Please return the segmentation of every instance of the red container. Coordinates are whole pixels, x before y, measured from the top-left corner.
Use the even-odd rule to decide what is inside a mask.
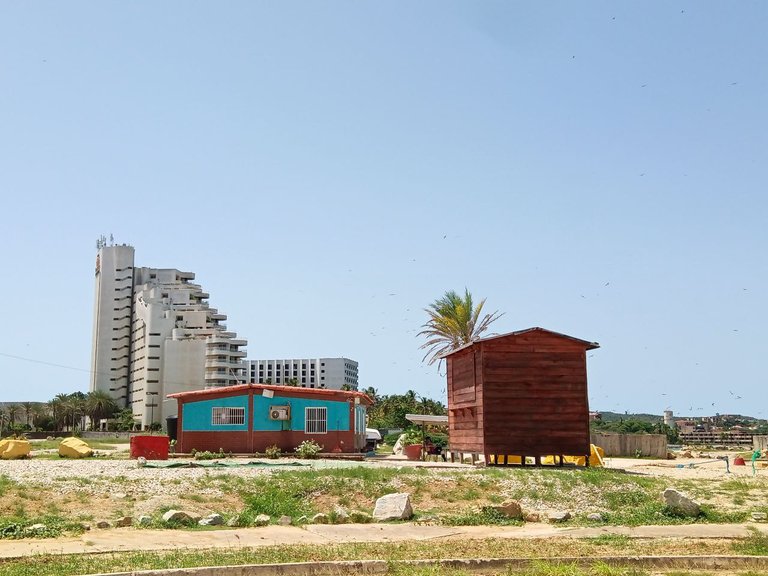
[[[169,449],[169,437],[165,435],[138,435],[130,437],[130,454],[131,458],[143,457],[148,460],[167,460]]]
[[[421,444],[414,444],[412,445],[408,445],[403,448],[403,451],[406,456],[408,460],[421,460],[422,446]]]

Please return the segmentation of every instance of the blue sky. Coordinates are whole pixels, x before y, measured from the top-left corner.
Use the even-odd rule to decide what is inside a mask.
[[[446,291],[468,289],[505,314],[493,327],[496,333],[540,326],[602,344],[589,358],[590,403],[593,409],[701,415],[734,412],[766,417],[765,343],[768,229],[765,170],[768,151],[768,6],[762,2],[280,2],[3,2],[0,6],[0,170],[4,327],[0,334],[0,397],[5,401],[46,400],[60,392],[87,391],[93,309],[95,242],[101,233],[136,247],[136,265],[192,270],[232,329],[248,340],[249,357],[347,356],[360,361],[360,384],[389,394],[410,390],[440,398],[446,384],[434,367],[423,364],[416,333],[426,318],[423,308]]]

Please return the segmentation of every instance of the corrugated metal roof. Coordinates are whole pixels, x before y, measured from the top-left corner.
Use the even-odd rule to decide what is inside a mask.
[[[371,398],[362,392],[354,391],[308,388],[293,386],[267,385],[265,384],[242,384],[240,385],[216,387],[193,391],[170,394],[166,397],[185,399],[219,394],[230,394],[235,395],[242,392],[252,390],[270,390],[274,392],[290,392],[301,395],[310,396],[336,396],[340,395],[352,398],[358,397],[365,403],[369,405],[373,404]]]
[[[550,330],[539,327],[530,328],[498,335],[491,336],[473,341],[443,355],[439,358],[445,358],[460,351],[479,343],[485,342],[491,340],[520,335],[534,331],[539,331],[554,335],[581,343],[585,345],[586,350],[590,350],[599,348],[599,344],[596,342],[591,342]]]

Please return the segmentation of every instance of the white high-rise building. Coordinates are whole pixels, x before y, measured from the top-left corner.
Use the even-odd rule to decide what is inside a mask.
[[[347,358],[309,358],[307,359],[287,359],[251,360],[247,362],[247,383],[269,383],[283,385],[289,384],[310,388],[345,389],[358,390],[358,362]]]
[[[108,245],[102,238],[98,245],[96,268],[96,299],[94,319],[91,390],[106,390],[122,407],[132,407],[135,421],[145,428],[153,422],[164,423],[167,417],[176,415],[177,402],[166,399],[167,394],[241,383],[245,380],[245,340],[239,339],[222,324],[227,317],[207,305],[208,296],[194,280],[195,274],[174,269],[134,268],[134,248],[126,245]]]

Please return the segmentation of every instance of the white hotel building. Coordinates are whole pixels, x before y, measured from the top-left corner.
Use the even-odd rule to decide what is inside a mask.
[[[311,388],[323,388],[340,390],[344,388],[354,390],[358,390],[358,362],[347,358],[307,358],[299,359],[252,360],[247,362],[247,383],[270,383],[278,385],[294,384],[300,387]]]
[[[195,274],[174,269],[138,268],[134,266],[134,247],[126,245],[108,245],[103,238],[99,240],[96,264],[96,291],[90,391],[101,390],[108,392],[120,406],[132,408],[135,422],[145,429],[153,422],[165,423],[165,418],[177,415],[176,400],[166,400],[167,394],[242,383],[245,379],[246,340],[240,339],[222,323],[227,317],[207,304],[208,295],[194,282]]]

